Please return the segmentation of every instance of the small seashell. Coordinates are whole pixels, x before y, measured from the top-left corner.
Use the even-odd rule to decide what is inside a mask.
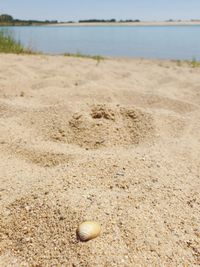
[[[78,229],[77,230],[77,234],[80,240],[83,241],[88,241],[97,237],[98,236],[99,236],[101,229],[101,227],[99,223],[91,221],[86,221],[79,225]]]

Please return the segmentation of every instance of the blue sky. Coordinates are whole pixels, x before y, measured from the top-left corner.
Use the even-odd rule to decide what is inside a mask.
[[[56,19],[60,21],[75,20],[91,18],[101,18],[108,19],[106,18],[127,19],[156,20],[179,19],[184,19],[188,20],[193,19],[200,19],[200,0],[53,0],[0,0],[0,13],[7,13],[12,15],[16,18],[25,19]]]

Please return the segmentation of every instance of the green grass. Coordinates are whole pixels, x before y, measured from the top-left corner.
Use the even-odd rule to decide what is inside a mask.
[[[197,61],[194,57],[192,60],[188,62],[192,67],[192,68],[196,68],[200,67],[200,61]]]
[[[200,61],[199,61],[194,58],[191,60],[175,60],[175,61],[177,65],[178,66],[180,67],[186,64],[193,68],[199,68],[200,66]]]
[[[99,64],[101,60],[104,60],[105,58],[99,55],[86,55],[79,52],[75,53],[65,53],[64,56],[73,57],[81,58],[85,58],[92,59],[97,61],[97,64]]]
[[[0,53],[7,53],[24,54],[34,54],[34,53],[31,49],[27,49],[22,46],[20,42],[15,41],[13,37],[8,33],[3,31],[0,31]]]

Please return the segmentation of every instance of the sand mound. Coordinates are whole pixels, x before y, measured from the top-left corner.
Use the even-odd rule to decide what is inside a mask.
[[[43,167],[54,167],[61,164],[66,163],[67,163],[70,161],[71,157],[70,155],[66,155],[62,153],[58,153],[49,151],[45,151],[33,149],[30,149],[17,146],[19,147],[15,148],[12,147],[12,149],[18,157],[29,162],[37,165]]]
[[[79,254],[81,251],[81,244],[77,242],[76,233],[76,227],[80,221],[80,217],[77,213],[72,211],[69,207],[63,205],[57,201],[53,202],[48,200],[48,196],[39,197],[35,195],[32,195],[16,201],[8,208],[9,213],[6,219],[1,224],[1,232],[3,241],[1,247],[2,252],[11,249],[15,256],[21,256],[26,259],[30,266],[56,266],[58,262],[65,265],[67,262],[71,266],[77,262],[77,260],[80,264],[83,259],[79,259]],[[86,258],[88,253],[86,247],[84,248]]]
[[[191,104],[184,101],[181,101],[179,100],[166,97],[159,96],[153,95],[146,95],[146,99],[145,103],[148,107],[160,109],[164,109],[178,113],[187,113],[192,111],[196,109],[196,106]]]
[[[61,164],[69,162],[71,157],[62,153],[45,152],[39,151],[33,151],[25,150],[23,151],[22,152],[22,156],[27,160],[30,162],[39,166],[46,167],[54,167]]]
[[[131,103],[138,106],[146,108],[166,110],[174,113],[181,114],[185,114],[193,111],[197,109],[198,109],[198,107],[195,103],[191,103],[186,101],[182,101],[178,99],[174,98],[165,97],[160,95],[149,94],[145,94],[137,92],[129,91],[125,90],[123,95],[119,94],[119,96],[117,96],[117,100],[121,102],[127,103]]]
[[[14,145],[10,140],[6,140],[8,141],[1,141],[2,147],[2,151],[5,151],[6,154],[15,154],[15,156],[19,159],[24,160],[28,163],[31,163],[41,167],[54,167],[61,164],[68,163],[71,159],[72,161],[72,156],[71,154],[58,152],[52,149],[43,149],[36,147],[28,147],[27,145],[21,144]]]
[[[134,144],[138,144],[143,142],[147,139],[151,139],[154,131],[153,120],[151,115],[136,108],[129,108],[116,106],[114,107],[109,107],[105,105],[96,105],[91,108],[88,113],[77,113],[73,115],[68,124],[68,128],[61,128],[57,129],[57,134],[55,131],[53,137],[52,135],[52,139],[57,141],[66,142],[70,144],[75,144],[82,147],[94,149],[102,147],[106,147],[123,146]]]

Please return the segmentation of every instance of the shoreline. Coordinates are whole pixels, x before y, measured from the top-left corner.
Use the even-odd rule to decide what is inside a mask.
[[[11,27],[28,26],[26,27],[33,26],[46,26],[51,27],[49,26],[58,27],[71,27],[94,26],[132,26],[180,26],[199,26],[200,24],[200,20],[193,20],[191,21],[150,21],[130,22],[81,22],[83,23],[77,22],[68,22],[48,23],[34,23],[30,25],[17,23],[15,24],[0,24],[0,27]]]
[[[59,27],[72,26],[191,26],[200,25],[200,21],[181,21],[179,22],[176,21],[172,22],[116,22],[112,23],[108,22],[102,23],[77,23],[79,22],[71,23],[62,23],[52,24],[40,25],[43,26],[55,26]]]
[[[81,60],[91,60],[98,63],[98,64],[103,61],[117,61],[122,62],[144,62],[162,64],[169,64],[178,64],[178,66],[185,66],[200,67],[199,64],[200,64],[200,60],[196,59],[191,59],[161,58],[141,57],[136,57],[116,56],[108,56],[98,55],[82,54],[78,55],[75,53],[66,53],[56,54],[39,52],[33,53],[20,53],[22,54],[14,53],[6,53],[0,52],[0,56],[8,56],[31,57],[61,58],[65,58]]]

